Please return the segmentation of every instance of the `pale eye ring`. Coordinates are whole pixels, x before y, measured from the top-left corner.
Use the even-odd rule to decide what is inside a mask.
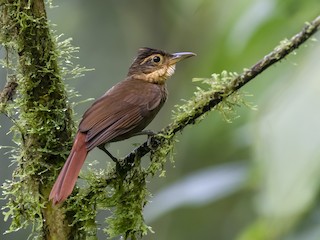
[[[161,61],[161,57],[157,55],[153,57],[152,60],[153,62],[158,63]]]

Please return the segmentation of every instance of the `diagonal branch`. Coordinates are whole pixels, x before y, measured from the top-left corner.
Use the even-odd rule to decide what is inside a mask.
[[[250,68],[245,70],[242,74],[233,78],[223,91],[213,92],[206,104],[201,106],[201,109],[198,109],[185,117],[170,124],[158,133],[159,134],[151,138],[152,148],[158,148],[165,139],[162,136],[174,135],[178,132],[183,130],[187,125],[192,124],[200,117],[212,109],[226,98],[238,90],[257,76],[269,67],[281,60],[294,51],[320,29],[320,16],[317,16],[311,23],[307,23],[305,27],[298,33],[289,40],[282,41],[274,50],[264,57]],[[136,157],[141,158],[152,150],[147,141],[145,142],[125,157],[123,161],[126,165],[131,165]]]
[[[147,234],[149,228],[145,223],[143,219],[143,208],[147,201],[148,191],[146,187],[146,178],[163,169],[167,154],[172,150],[173,144],[173,138],[177,132],[182,131],[188,124],[193,124],[220,103],[233,104],[228,97],[234,97],[238,90],[257,76],[270,66],[281,60],[296,49],[314,34],[320,27],[320,15],[315,20],[308,24],[296,35],[289,40],[282,41],[280,45],[249,69],[246,69],[241,75],[229,74],[225,79],[222,73],[218,87],[214,86],[215,81],[210,90],[201,92],[193,99],[181,108],[186,111],[176,116],[174,121],[154,136],[134,150],[122,160],[118,161],[115,167],[113,166],[106,171],[98,172],[93,171],[85,177],[90,186],[80,190],[77,195],[68,202],[68,208],[74,212],[81,208],[81,214],[75,217],[74,222],[81,222],[87,217],[94,222],[95,218],[92,209],[96,209],[100,208],[110,210],[111,208],[112,215],[106,220],[109,228],[105,229],[111,239],[122,234],[126,238],[136,239],[137,235],[141,236]],[[151,161],[147,168],[141,167],[141,158],[151,151]],[[83,206],[93,206],[86,208]]]

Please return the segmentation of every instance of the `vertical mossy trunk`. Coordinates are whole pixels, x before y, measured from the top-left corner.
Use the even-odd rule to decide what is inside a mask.
[[[55,42],[52,36],[48,25],[44,3],[42,0],[1,1],[1,44],[5,46],[12,56],[9,60],[17,64],[14,72],[18,81],[17,96],[14,102],[14,108],[18,110],[15,131],[18,146],[15,156],[17,167],[13,174],[12,181],[4,184],[5,194],[8,200],[5,216],[13,219],[9,231],[13,231],[32,223],[35,235],[42,239],[68,239],[71,233],[75,239],[74,230],[70,225],[72,219],[68,219],[63,208],[52,207],[48,201],[48,197],[57,169],[57,162],[64,162],[69,149],[73,126],[72,117],[72,112],[67,103],[67,93],[60,74],[57,60],[59,55],[56,49]]]

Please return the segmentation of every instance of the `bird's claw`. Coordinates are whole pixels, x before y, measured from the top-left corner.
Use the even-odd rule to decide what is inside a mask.
[[[149,136],[147,140],[147,146],[152,150],[154,150],[158,147],[160,142],[158,138],[154,136]]]

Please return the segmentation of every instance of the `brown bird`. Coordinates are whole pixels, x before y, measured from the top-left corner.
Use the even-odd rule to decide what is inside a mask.
[[[148,134],[148,131],[142,131],[154,118],[163,105],[167,98],[167,90],[165,82],[174,73],[176,63],[196,54],[189,52],[183,52],[170,54],[163,51],[149,48],[140,48],[136,59],[130,67],[128,74],[125,80],[118,83],[109,90],[101,97],[94,102],[84,114],[79,126],[70,154],[65,163],[51,191],[49,198],[55,204],[63,202],[71,194],[79,174],[81,168],[89,151],[96,147],[98,147],[108,154],[115,161],[117,160],[104,148],[107,143],[119,141],[141,134]]]

